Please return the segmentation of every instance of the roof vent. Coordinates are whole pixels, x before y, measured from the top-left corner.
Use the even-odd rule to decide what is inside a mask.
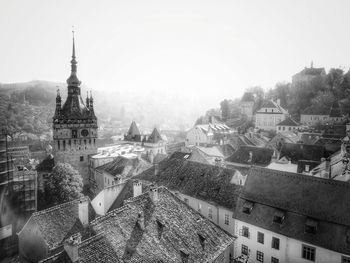
[[[205,246],[205,242],[206,238],[202,235],[198,233],[199,240],[203,250],[204,250]]]
[[[246,214],[250,214],[253,208],[254,204],[253,202],[247,201],[243,204],[242,212]]]
[[[182,250],[180,250],[180,254],[182,262],[183,263],[188,263],[189,255],[190,254]]]
[[[305,233],[316,234],[317,229],[318,225],[318,222],[316,220],[309,218],[306,219],[305,228]]]
[[[273,218],[273,222],[278,224],[282,224],[285,218],[285,212],[280,210],[276,210]]]

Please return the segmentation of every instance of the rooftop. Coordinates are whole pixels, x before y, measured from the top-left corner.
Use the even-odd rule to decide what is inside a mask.
[[[254,167],[251,171],[246,181],[239,199],[236,211],[236,215],[237,219],[289,237],[323,247],[332,250],[348,254],[350,253],[350,244],[346,243],[346,238],[350,224],[350,211],[347,207],[350,200],[350,184],[343,182],[319,178],[305,175],[278,171]],[[317,228],[314,234],[305,232],[306,221],[310,218],[316,221]],[[250,214],[243,213],[242,209],[247,201],[253,203],[253,208]],[[275,223],[273,220],[275,213],[284,213],[284,220],[280,223]]]
[[[260,165],[265,166],[269,164],[270,164],[273,154],[273,150],[268,148],[249,146],[245,145],[247,146],[240,146],[236,152],[225,160],[228,162],[239,163],[245,164]]]
[[[300,160],[322,161],[321,160],[321,158],[326,157],[328,157],[326,152],[325,151],[325,147],[322,145],[317,145],[298,143],[286,143],[282,146],[280,154],[280,158],[284,157],[284,156],[288,158],[293,162],[291,163],[296,163]]]
[[[171,157],[161,162],[158,167],[158,171],[156,174],[154,166],[137,176],[137,178],[165,186],[172,190],[178,191],[186,195],[192,196],[199,199],[209,201],[228,208],[233,209],[236,205],[236,201],[241,187],[230,182],[237,171],[234,169],[229,169],[207,164],[188,161],[186,156],[190,154],[174,153]]]
[[[277,124],[277,126],[299,126],[299,125],[296,121],[289,117]]]

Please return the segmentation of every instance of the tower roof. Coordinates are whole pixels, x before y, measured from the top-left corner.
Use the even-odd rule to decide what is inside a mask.
[[[128,131],[128,135],[132,135],[133,136],[137,135],[141,135],[141,134],[137,125],[135,121],[132,121],[132,122]]]
[[[147,142],[152,143],[157,143],[162,140],[163,140],[163,139],[160,133],[157,128],[154,128],[154,129],[152,133],[149,137],[147,141]]]

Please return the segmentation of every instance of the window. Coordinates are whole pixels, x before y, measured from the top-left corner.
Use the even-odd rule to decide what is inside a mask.
[[[83,162],[84,160],[84,156],[80,156],[80,162]]]
[[[280,210],[276,210],[273,218],[273,222],[275,223],[282,224],[285,217],[285,213],[284,212]]]
[[[263,262],[264,260],[264,256],[263,252],[257,251],[256,256],[256,260],[259,262]]]
[[[315,249],[316,248],[312,247],[306,245],[302,245],[302,258],[312,261],[315,261]]]
[[[350,263],[350,257],[342,256],[342,260],[341,263]]]
[[[279,259],[275,258],[276,257],[271,257],[271,263],[279,263]]]
[[[242,228],[242,236],[249,238],[249,228],[244,226]]]
[[[224,223],[227,225],[229,225],[229,214],[225,214],[225,218]]]
[[[312,234],[316,234],[317,229],[317,225],[318,225],[317,221],[316,221],[312,219],[308,218],[306,219],[305,228],[305,232],[308,233]]]
[[[264,234],[260,232],[258,232],[257,235],[257,242],[263,244],[264,244]]]
[[[242,212],[246,214],[250,214],[252,209],[253,209],[253,203],[251,202],[246,201],[243,206]]]
[[[212,208],[210,207],[208,207],[208,218],[212,219]]]
[[[241,254],[245,255],[249,255],[247,254],[249,253],[248,246],[242,244],[241,250]]]
[[[308,172],[309,172],[310,166],[309,165],[305,165],[305,171]]]
[[[272,238],[272,248],[279,250],[280,245],[280,241],[279,238],[273,237]]]

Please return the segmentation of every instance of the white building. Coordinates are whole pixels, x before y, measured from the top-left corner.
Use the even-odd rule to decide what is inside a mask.
[[[296,131],[299,127],[299,125],[296,121],[289,117],[288,117],[281,122],[276,125],[276,131],[277,133],[281,132],[292,131]]]
[[[223,140],[229,135],[234,133],[234,131],[229,127],[225,124],[221,123],[217,123],[213,124],[209,123],[210,124],[206,124],[196,125],[186,133],[186,146],[192,145],[199,146],[205,146],[213,144],[223,143],[224,143]]]
[[[277,124],[284,120],[288,115],[288,111],[283,108],[282,108],[280,104],[280,100],[275,101],[269,100],[270,101],[265,101],[262,106],[256,113],[256,120],[255,124],[256,128],[264,130],[276,130],[276,128]]]

